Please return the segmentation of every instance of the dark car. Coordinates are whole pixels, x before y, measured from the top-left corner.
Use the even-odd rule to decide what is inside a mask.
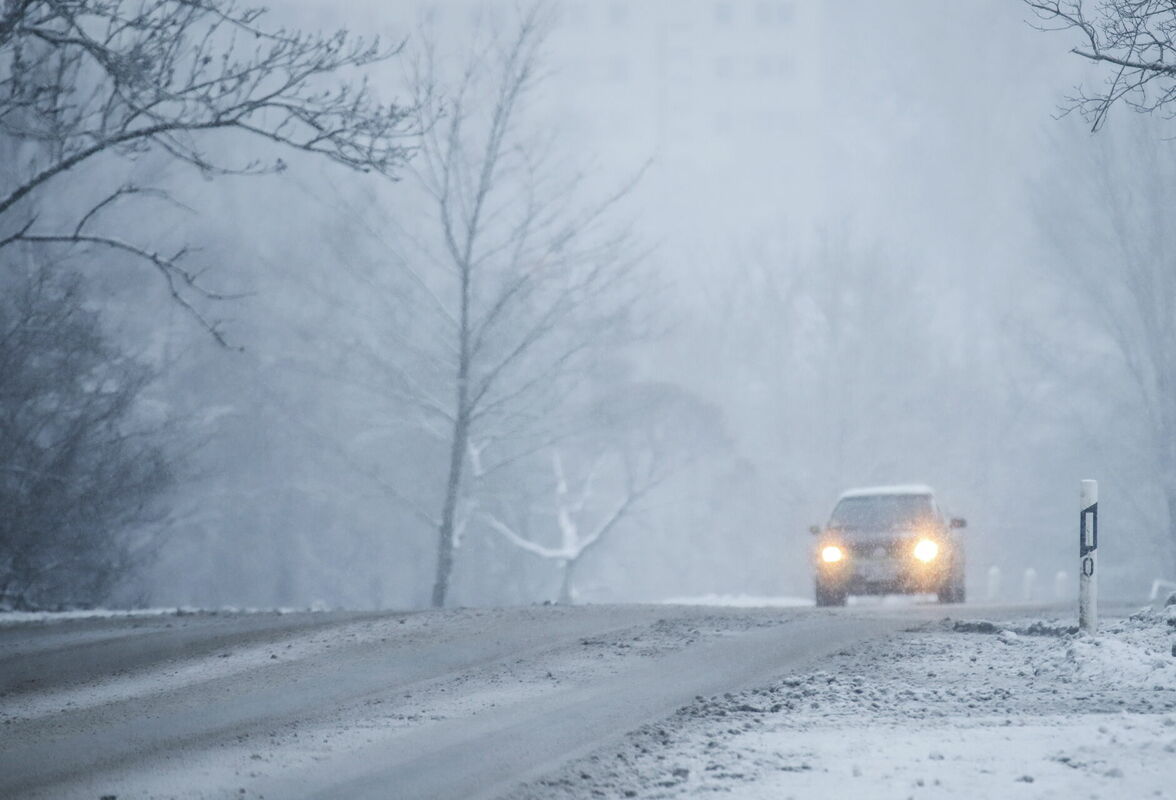
[[[820,606],[844,605],[848,595],[877,595],[897,593],[935,593],[940,603],[960,603],[965,601],[965,563],[961,529],[967,525],[964,519],[949,519],[941,513],[930,487],[920,485],[879,487],[849,490],[841,495],[826,526],[810,529],[818,538],[814,554],[816,603]]]

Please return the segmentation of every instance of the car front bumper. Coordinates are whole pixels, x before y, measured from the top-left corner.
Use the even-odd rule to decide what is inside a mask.
[[[826,590],[854,594],[929,593],[939,591],[949,579],[950,564],[947,559],[937,559],[929,564],[912,559],[873,559],[859,558],[831,564],[821,562],[816,565],[817,580]]]

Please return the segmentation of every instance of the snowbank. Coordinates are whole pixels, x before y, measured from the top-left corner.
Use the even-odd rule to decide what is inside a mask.
[[[168,607],[163,608],[129,609],[89,609],[62,611],[47,611],[29,612],[0,610],[0,626],[34,622],[38,623],[98,619],[120,619],[153,618],[165,616],[208,615],[227,614],[288,614],[326,611],[325,608],[314,607],[307,609],[282,608],[268,609],[228,607],[217,609],[205,609],[190,607]]]
[[[716,794],[748,800],[791,797],[934,798],[1174,797],[1176,761],[1176,610],[1144,610],[1124,620],[1105,620],[1101,634],[1093,638],[1058,620],[1026,619],[1013,622],[943,621],[914,628],[891,640],[840,652],[826,670],[788,676],[761,689],[698,700],[671,719],[630,736],[619,750],[598,753],[527,789],[526,798],[586,798],[593,797],[684,798]]]

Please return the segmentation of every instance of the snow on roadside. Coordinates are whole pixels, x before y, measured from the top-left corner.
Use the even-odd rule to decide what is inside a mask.
[[[30,623],[49,623],[67,621],[103,619],[131,619],[176,616],[231,614],[286,614],[320,612],[328,610],[324,607],[312,607],[307,609],[279,608],[266,609],[226,607],[219,609],[205,609],[189,607],[163,607],[159,608],[127,609],[83,609],[63,611],[39,611],[35,612],[0,610],[0,626]]]
[[[748,800],[787,798],[1149,797],[1176,798],[1176,609],[1143,610],[1127,619],[1106,621],[1098,637],[1087,636],[1055,620],[1024,620],[1000,623],[948,620],[914,629],[888,641],[866,644],[837,654],[827,670],[788,676],[769,686],[737,694],[698,699],[673,718],[630,735],[620,748],[595,753],[517,794],[527,798],[683,798],[715,793]]]
[[[0,626],[27,623],[37,623],[78,620],[128,618],[147,618],[172,615],[184,612],[177,608],[150,608],[125,610],[107,609],[89,609],[62,611],[41,611],[33,612],[0,610]]]
[[[1064,681],[1137,686],[1140,690],[1156,687],[1176,687],[1176,606],[1169,606],[1162,613],[1146,609],[1125,620],[1105,622],[1100,635],[1095,637],[1075,636],[1064,651],[1051,653],[1054,659],[1042,666],[1041,675],[1055,673]],[[1165,635],[1157,635],[1157,631],[1164,631]]]

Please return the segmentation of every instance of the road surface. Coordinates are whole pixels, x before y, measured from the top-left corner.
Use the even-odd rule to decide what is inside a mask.
[[[0,796],[8,798],[198,797],[219,798],[499,798],[702,697],[737,692],[816,666],[836,653],[959,613],[957,609],[918,604],[837,609],[727,609],[667,606],[540,607],[408,613],[198,614],[0,625]],[[987,608],[988,619],[1004,612]]]

